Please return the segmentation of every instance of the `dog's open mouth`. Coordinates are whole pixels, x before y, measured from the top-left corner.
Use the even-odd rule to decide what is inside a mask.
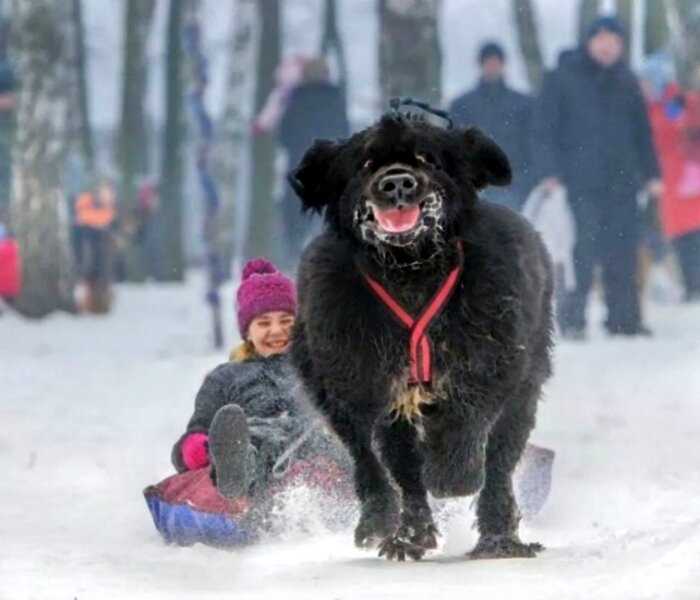
[[[407,232],[416,227],[421,216],[421,207],[417,205],[407,207],[387,209],[382,210],[370,203],[370,207],[375,220],[379,228],[388,233],[394,234]]]
[[[367,199],[358,206],[355,213],[355,223],[365,241],[374,245],[381,244],[386,244],[397,247],[407,247],[415,244],[418,239],[426,235],[438,235],[441,228],[443,203],[442,196],[439,191],[435,190],[424,197],[419,203],[401,207],[380,208],[371,199]]]

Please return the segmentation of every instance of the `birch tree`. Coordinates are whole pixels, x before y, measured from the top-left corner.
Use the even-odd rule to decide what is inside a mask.
[[[23,290],[16,302],[17,310],[29,317],[42,317],[56,310],[72,310],[73,268],[70,251],[68,220],[62,180],[67,139],[66,126],[69,108],[73,30],[69,3],[50,0],[13,0],[11,6],[12,32],[12,50],[21,79],[17,100],[17,127],[13,150],[13,174],[12,225],[18,240],[23,261]]]
[[[221,185],[222,195],[220,237],[225,268],[228,273],[234,253],[234,247],[241,249],[241,244],[235,244],[235,226],[236,204],[244,200],[235,195],[243,188],[241,180],[244,176],[244,153],[249,140],[248,132],[252,114],[252,87],[255,63],[256,0],[235,0],[232,4],[233,24],[228,55],[229,59],[224,108],[217,129],[217,136],[214,148],[213,169]]]

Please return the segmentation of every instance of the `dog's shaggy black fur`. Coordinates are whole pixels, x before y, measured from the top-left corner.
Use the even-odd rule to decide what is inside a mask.
[[[427,490],[437,497],[465,496],[479,492],[477,513],[480,538],[469,557],[532,557],[542,546],[522,543],[518,536],[519,515],[510,478],[534,425],[538,399],[550,369],[552,283],[548,255],[537,233],[516,213],[479,199],[476,192],[490,184],[503,185],[510,181],[510,164],[498,146],[475,128],[446,130],[388,115],[376,125],[342,142],[317,141],[289,177],[305,208],[325,212],[326,230],[305,251],[299,270],[299,317],[293,335],[292,358],[311,397],[351,452],[355,462],[356,489],[361,505],[361,514],[354,541],[362,547],[380,543],[380,556],[418,559],[436,544],[436,530],[427,500]],[[408,332],[367,287],[362,272],[379,281],[411,315],[417,316],[457,262],[457,240],[461,240],[465,264],[456,289],[444,310],[430,326],[434,372],[431,386],[411,387],[408,382]],[[411,230],[382,227],[376,216],[389,208],[411,209],[419,205],[421,218]],[[417,395],[422,400],[408,418],[394,411],[398,401]]]

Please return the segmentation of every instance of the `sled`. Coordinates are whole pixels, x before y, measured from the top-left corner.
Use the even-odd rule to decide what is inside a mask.
[[[211,480],[208,467],[173,475],[154,485],[148,486],[143,493],[157,531],[166,543],[181,546],[190,546],[197,543],[223,548],[230,548],[247,545],[257,540],[263,531],[264,516],[277,495],[299,484],[322,491],[326,494],[341,499],[353,499],[350,475],[335,463],[322,457],[317,457],[313,461],[297,460],[273,481],[264,497],[256,499],[246,497],[230,500],[221,495]]]
[[[336,498],[339,503],[351,504],[355,497],[350,474],[331,460],[317,456],[313,461],[300,460],[293,463],[271,486],[265,499],[240,498],[232,501],[222,496],[210,479],[209,467],[173,475],[154,485],[148,486],[143,493],[156,529],[167,544],[189,546],[199,543],[220,548],[232,548],[247,545],[259,539],[265,514],[276,496],[296,485],[302,484]],[[554,454],[552,450],[528,444],[515,473],[515,493],[523,518],[531,518],[541,510],[549,495]],[[347,521],[344,525],[350,526],[351,512],[342,511],[342,519],[337,513],[328,516],[333,521]]]

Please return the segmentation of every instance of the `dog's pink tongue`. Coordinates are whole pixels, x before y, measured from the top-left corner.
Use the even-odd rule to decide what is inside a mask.
[[[420,215],[420,208],[417,206],[409,208],[381,210],[373,208],[374,215],[378,223],[383,230],[390,233],[399,233],[407,231],[413,228],[417,222]]]

